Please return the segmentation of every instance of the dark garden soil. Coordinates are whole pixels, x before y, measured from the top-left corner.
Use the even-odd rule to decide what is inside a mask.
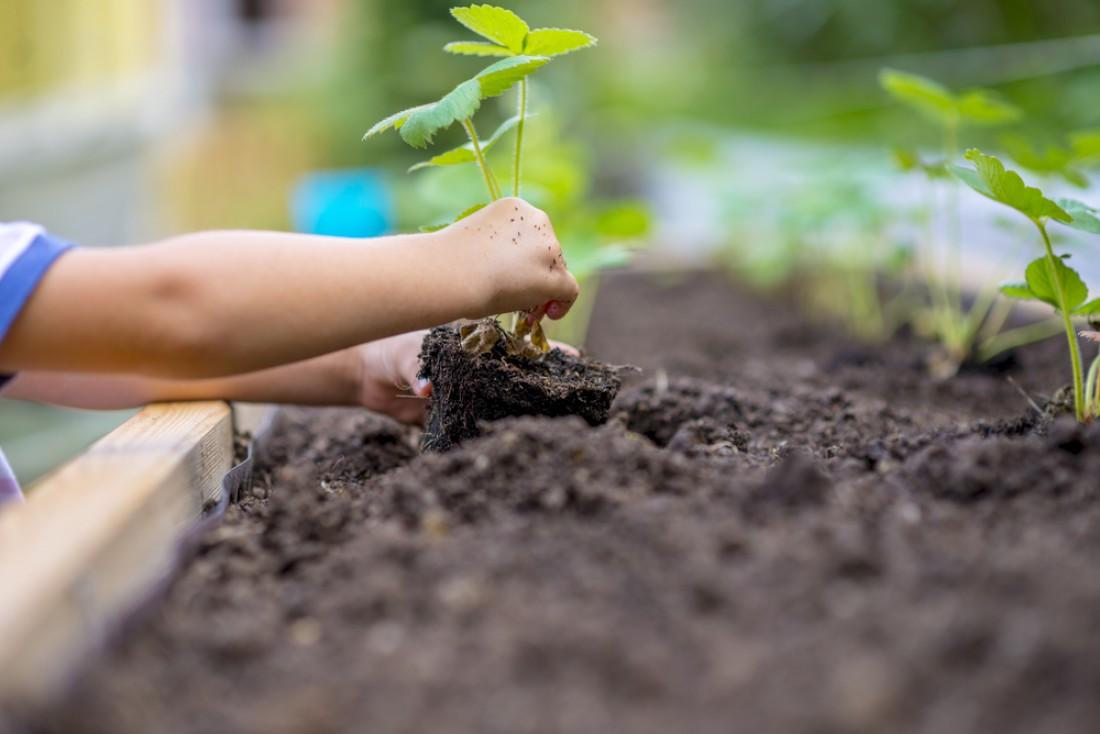
[[[449,453],[417,454],[418,434],[360,411],[289,410],[256,487],[212,534],[161,605],[90,669],[71,695],[34,726],[36,731],[126,733],[525,732],[1095,732],[1100,724],[1100,428],[1042,421],[1006,375],[972,371],[938,384],[922,373],[923,347],[904,338],[883,349],[861,347],[795,314],[731,288],[715,275],[612,276],[601,290],[591,336],[592,353],[611,363],[637,365],[602,428],[576,418],[508,418]],[[1020,350],[1008,374],[1036,401],[1068,379],[1061,341]]]
[[[494,321],[488,320],[481,325],[495,335],[495,342],[489,351],[476,357],[466,351],[454,326],[444,326],[433,329],[425,339],[421,353],[422,377],[430,379],[435,387],[430,398],[427,422],[420,445],[426,450],[447,451],[462,442],[480,436],[480,424],[505,418],[529,415],[555,417],[578,415],[592,425],[600,425],[607,421],[610,408],[621,384],[616,370],[609,366],[567,354],[556,348],[537,361],[508,354],[505,332]]]

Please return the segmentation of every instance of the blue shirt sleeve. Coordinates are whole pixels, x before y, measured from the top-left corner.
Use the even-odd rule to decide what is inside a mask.
[[[0,224],[0,342],[5,337],[29,298],[52,264],[63,254],[74,247],[72,243],[53,237],[36,225],[20,224]]]

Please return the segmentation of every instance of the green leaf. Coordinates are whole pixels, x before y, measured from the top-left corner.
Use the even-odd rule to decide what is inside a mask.
[[[880,84],[891,96],[944,126],[965,123],[975,125],[995,125],[1013,122],[1023,115],[1018,108],[1002,100],[990,90],[976,89],[956,94],[931,79],[890,69],[883,69],[879,76]]]
[[[481,84],[475,79],[465,81],[438,101],[415,109],[399,127],[400,136],[410,145],[417,148],[424,148],[431,142],[436,132],[446,128],[455,122],[472,117],[479,107],[482,99]]]
[[[1080,131],[1070,134],[1069,138],[1072,154],[1075,161],[1092,163],[1100,161],[1100,129]]]
[[[892,150],[894,160],[899,169],[906,172],[912,171],[920,167],[921,161],[918,153],[914,150],[906,148],[894,147]]]
[[[974,190],[988,198],[996,200],[996,197],[987,183],[977,170],[964,166],[952,164],[947,167],[950,172]]]
[[[528,34],[524,48],[524,53],[531,55],[540,55],[549,57],[567,54],[571,52],[596,45],[597,39],[590,34],[577,30],[554,28],[540,28],[532,31]]]
[[[644,237],[649,233],[651,224],[649,210],[642,202],[620,202],[606,208],[596,216],[595,225],[596,232],[603,238],[612,239],[636,239]]]
[[[899,101],[917,110],[941,124],[954,121],[958,114],[954,95],[944,87],[930,79],[916,75],[887,68],[882,70],[879,75],[880,84],[889,94]]]
[[[1013,134],[1001,136],[1001,142],[1010,156],[1021,166],[1033,172],[1045,175],[1058,175],[1077,187],[1083,188],[1088,186],[1088,179],[1073,166],[1073,157],[1072,152],[1058,145],[1047,145],[1040,148],[1022,136]]]
[[[385,118],[370,128],[363,136],[364,140],[391,128],[399,129],[407,120],[412,114],[430,106],[430,104],[410,108],[393,114]]]
[[[1068,182],[1075,187],[1083,189],[1089,187],[1089,179],[1077,169],[1068,167],[1059,173]]]
[[[1035,297],[1059,310],[1056,283],[1052,278],[1051,260],[1045,256],[1036,259],[1027,266],[1026,273],[1027,286]],[[1061,258],[1054,258],[1053,266],[1061,281],[1066,300],[1066,308],[1071,312],[1085,302],[1088,297],[1088,289],[1076,271],[1066,265]]]
[[[406,172],[412,172],[431,167],[440,167],[458,165],[475,162],[476,158],[472,148],[472,142],[465,145],[449,150],[444,153],[434,156],[428,160],[419,162],[409,167]]]
[[[468,29],[489,40],[506,47],[516,54],[522,54],[529,27],[518,15],[508,9],[487,5],[471,5],[451,9],[452,16]]]
[[[508,90],[513,85],[547,63],[550,58],[543,56],[533,56],[522,55],[503,59],[488,67],[478,74],[475,78],[480,84],[482,96],[486,98],[499,95]]]
[[[1053,201],[1045,197],[1039,188],[1027,186],[1015,171],[1006,170],[1002,162],[994,156],[987,155],[976,149],[969,149],[966,154],[967,159],[974,163],[975,169],[959,166],[951,166],[950,170],[965,183],[982,195],[1019,211],[1034,222],[1039,222],[1046,216],[1067,224],[1072,218]]]
[[[1100,298],[1096,298],[1080,306],[1073,311],[1074,314],[1088,316],[1100,314]]]
[[[1010,298],[1025,300],[1038,300],[1038,297],[1031,291],[1026,282],[1015,281],[1013,282],[1007,282],[1000,285],[999,290],[1002,294]]]
[[[548,57],[514,56],[490,65],[473,78],[460,84],[438,101],[395,114],[378,123],[367,133],[368,137],[391,127],[398,128],[401,136],[410,146],[423,149],[430,143],[437,132],[448,127],[455,122],[471,118],[478,109],[483,99],[499,95],[548,61]]]
[[[1016,107],[1000,99],[994,94],[986,90],[971,90],[956,98],[956,108],[961,121],[976,125],[997,125],[1009,123],[1017,120],[1022,116],[1022,112]]]
[[[941,179],[949,176],[944,162],[924,162],[916,150],[901,148],[893,148],[893,154],[895,162],[902,171],[908,172],[918,170],[922,172],[930,179]]]
[[[517,126],[521,119],[520,115],[515,115],[502,122],[487,140],[483,144],[483,149],[487,149],[493,146],[500,139]],[[531,113],[526,114],[526,120],[530,121],[539,115]]]
[[[487,203],[479,203],[471,206],[464,210],[455,218],[454,222],[460,221],[473,214],[487,206]]]
[[[473,148],[472,142],[470,142],[435,156],[428,160],[420,162],[410,167],[407,171],[411,172],[429,167],[449,166],[475,162],[476,158]],[[517,125],[520,118],[516,115],[506,120],[495,130],[491,136],[481,142],[482,151],[486,152],[494,146],[503,136]],[[536,115],[528,115],[526,119],[530,120]]]
[[[1100,211],[1074,199],[1062,198],[1056,202],[1072,217],[1072,221],[1065,222],[1066,225],[1078,230],[1094,234],[1100,234]]]
[[[496,56],[505,57],[515,55],[512,51],[506,47],[492,43],[473,41],[459,41],[447,43],[442,49],[446,52],[461,55],[484,56]]]
[[[428,233],[442,230],[454,223],[462,220],[485,207],[488,203],[478,203],[464,210],[451,222],[447,222],[439,224],[429,225],[424,225],[419,228],[421,232]]]

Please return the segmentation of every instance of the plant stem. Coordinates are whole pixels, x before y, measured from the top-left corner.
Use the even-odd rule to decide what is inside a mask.
[[[949,180],[947,195],[946,225],[948,229],[948,285],[951,290],[951,307],[957,318],[962,319],[961,253],[960,232],[961,228],[957,182]],[[951,121],[946,124],[944,130],[944,148],[945,164],[949,165],[953,163],[957,155],[958,121]]]
[[[513,196],[520,197],[521,164],[521,157],[525,123],[527,106],[528,84],[527,79],[525,78],[520,81],[518,114],[519,120],[517,125],[514,160]]]
[[[862,339],[873,342],[881,341],[884,337],[885,328],[877,286],[874,275],[851,268],[847,273],[849,300],[849,321],[855,332]]]
[[[1013,307],[1012,303],[1006,297],[996,301],[994,305],[991,309],[989,315],[979,331],[978,338],[984,341],[990,339],[995,338],[1001,331],[1011,314]]]
[[[1087,377],[1086,388],[1086,394],[1090,396],[1095,395],[1095,398],[1088,398],[1093,401],[1087,408],[1088,419],[1095,418],[1100,410],[1100,381],[1098,381],[1098,373],[1100,373],[1100,354],[1098,354],[1091,364]]]
[[[1044,243],[1050,277],[1055,286],[1059,309],[1070,349],[1073,374],[1075,414],[1078,422],[1085,422],[1085,399],[1083,383],[1082,365],[1079,346],[1067,306],[1064,287],[1060,273],[1057,268],[1057,264],[1050,239],[1044,224],[1036,219],[1035,223],[1041,233]]]
[[[932,312],[935,318],[935,327],[942,342],[947,346],[952,320],[949,297],[945,280],[946,274],[937,267],[937,258],[934,219],[936,211],[937,188],[934,181],[929,179],[927,187],[927,217],[924,230],[927,279],[932,300]]]
[[[983,362],[993,358],[1002,352],[1039,341],[1054,336],[1064,328],[1058,319],[1053,319],[1034,323],[1001,332],[989,337],[980,344],[978,351],[978,359]]]
[[[500,198],[500,192],[494,176],[486,161],[477,133],[472,121],[467,117],[462,123],[470,139],[475,157],[483,175],[488,191],[491,200],[496,200]]]
[[[986,322],[995,303],[999,290],[996,286],[988,286],[980,291],[970,310],[964,317],[963,342],[961,346],[969,356],[983,326]]]
[[[1090,368],[1090,372],[1092,373],[1096,387],[1093,400],[1092,411],[1093,416],[1096,417],[1100,412],[1100,382],[1096,378],[1096,373],[1100,365],[1100,353],[1098,353]]]

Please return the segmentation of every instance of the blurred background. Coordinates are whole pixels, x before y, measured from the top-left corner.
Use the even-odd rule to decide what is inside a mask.
[[[796,248],[832,216],[916,207],[922,184],[895,172],[891,147],[939,150],[937,129],[889,99],[876,80],[883,66],[929,75],[952,88],[990,87],[1025,112],[1011,130],[1039,144],[1059,144],[1069,132],[1100,128],[1100,3],[1093,0],[738,0],[517,0],[503,3],[535,26],[577,27],[600,37],[599,46],[548,66],[533,83],[528,195],[562,222],[591,200],[628,201],[644,206],[648,238],[656,252],[703,259],[734,249],[740,266],[762,279],[780,277]],[[108,246],[143,242],[179,232],[209,228],[271,228],[368,235],[445,221],[480,197],[478,172],[471,168],[405,174],[406,167],[425,157],[391,134],[362,143],[362,132],[387,113],[436,98],[487,62],[443,54],[443,43],[473,37],[450,18],[446,0],[0,0],[0,221],[27,219],[83,245]],[[128,413],[83,413],[0,400],[0,440],[22,479],[31,480],[123,420]],[[966,196],[967,267],[995,270],[1001,228],[996,214]],[[515,101],[508,94],[478,115],[487,130],[510,114]],[[1005,129],[967,131],[962,144],[999,148]],[[1095,186],[1069,189],[1094,205],[1100,202]],[[1098,287],[1100,274],[1093,261],[1077,263]],[[856,219],[859,230],[885,226],[870,214]],[[442,149],[461,140],[453,129],[439,140]]]

